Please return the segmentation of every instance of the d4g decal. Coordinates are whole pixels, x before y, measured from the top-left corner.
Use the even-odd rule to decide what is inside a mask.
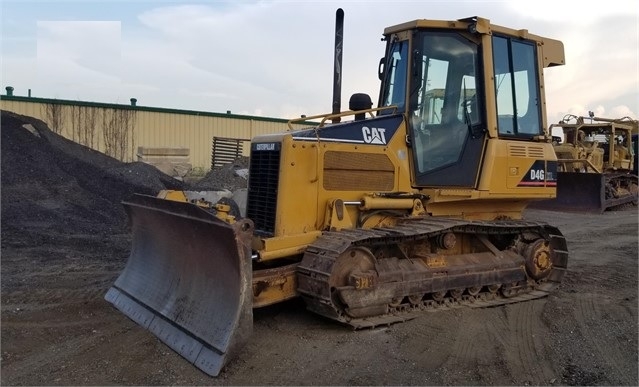
[[[557,162],[555,161],[536,160],[527,172],[522,178],[518,185],[520,187],[555,187],[557,184]]]

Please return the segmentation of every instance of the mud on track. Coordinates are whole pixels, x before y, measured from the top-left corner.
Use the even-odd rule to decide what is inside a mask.
[[[298,300],[255,311],[254,338],[218,378],[209,378],[115,309],[102,298],[126,263],[130,241],[117,196],[104,187],[104,194],[69,171],[41,173],[35,170],[41,155],[16,163],[5,146],[15,141],[6,138],[4,115],[2,140],[1,385],[21,385],[359,385],[638,385],[638,340],[637,283],[638,262],[638,215],[636,207],[627,211],[609,212],[602,215],[556,213],[538,210],[526,211],[526,218],[545,221],[558,227],[566,235],[570,252],[569,269],[559,290],[547,298],[487,309],[453,309],[429,313],[408,322],[377,329],[357,331],[307,312]],[[164,185],[154,171],[144,170],[138,180]],[[127,175],[103,172],[128,188]],[[91,213],[97,206],[102,216],[88,216],[77,208],[84,206]],[[49,159],[48,166],[58,166],[59,159]],[[112,166],[122,172],[121,165]]]

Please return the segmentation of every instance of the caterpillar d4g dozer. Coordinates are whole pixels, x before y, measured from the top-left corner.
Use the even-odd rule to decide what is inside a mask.
[[[558,158],[557,195],[555,199],[533,203],[533,207],[555,210],[570,211],[581,211],[601,213],[607,210],[629,205],[636,206],[638,198],[638,178],[636,172],[636,151],[633,145],[633,135],[637,133],[639,125],[638,121],[625,117],[621,119],[610,119],[591,116],[590,118],[568,115],[560,123],[551,125],[550,129],[559,128],[563,131],[564,141],[555,145],[555,151]]]
[[[454,21],[416,20],[384,29],[385,54],[379,64],[380,93],[377,108],[366,94],[353,94],[348,111],[340,112],[341,74],[335,72],[333,112],[290,122],[317,122],[306,128],[252,138],[251,146],[246,217],[234,216],[229,203],[191,203],[178,191],[162,198],[138,196],[125,203],[132,224],[133,244],[128,264],[105,298],[206,373],[215,376],[251,336],[253,309],[301,296],[309,310],[359,329],[404,321],[445,305],[483,307],[541,298],[557,287],[566,271],[568,255],[566,241],[558,229],[542,222],[524,220],[521,213],[530,202],[556,196],[557,161],[546,126],[543,68],[564,64],[563,43],[518,30],[497,26],[478,16]],[[336,53],[341,53],[342,11],[337,10]],[[341,69],[341,55],[336,55],[336,69]]]

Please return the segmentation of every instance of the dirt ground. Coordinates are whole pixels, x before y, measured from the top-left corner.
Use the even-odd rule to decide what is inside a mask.
[[[370,330],[357,331],[307,312],[302,302],[297,300],[255,311],[253,339],[216,379],[204,374],[102,299],[126,263],[130,240],[120,200],[134,192],[152,191],[166,187],[184,187],[144,165],[121,163],[55,136],[39,121],[2,112],[1,378],[1,385],[615,385],[638,385],[638,214],[636,208],[597,215],[528,210],[524,217],[554,224],[566,235],[570,252],[569,269],[559,290],[544,299],[485,309],[452,309],[429,313],[408,322]]]

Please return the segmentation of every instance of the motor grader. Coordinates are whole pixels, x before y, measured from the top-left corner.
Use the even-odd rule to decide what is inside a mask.
[[[384,29],[385,53],[379,64],[380,93],[376,108],[367,94],[353,94],[347,112],[340,109],[341,13],[338,9],[336,27],[336,61],[332,113],[291,120],[289,131],[257,136],[251,142],[246,216],[241,218],[229,203],[204,203],[177,192],[165,192],[159,197],[137,195],[124,203],[132,229],[132,248],[126,267],[104,298],[207,374],[215,376],[251,337],[253,309],[301,296],[310,311],[358,329],[404,321],[428,311],[451,306],[486,307],[544,297],[558,286],[567,267],[567,243],[558,229],[543,222],[524,220],[521,214],[529,203],[555,197],[557,181],[557,161],[546,126],[543,68],[565,64],[562,42],[492,24],[481,16],[449,21],[415,20]],[[311,122],[306,129],[293,130],[292,123]]]
[[[583,211],[601,213],[607,210],[628,206],[636,206],[638,198],[638,179],[635,169],[635,153],[632,136],[637,134],[639,122],[628,117],[613,119],[597,117],[592,114],[588,117],[568,115],[558,123],[551,125],[550,129],[559,128],[563,133],[564,141],[555,145],[555,151],[558,158],[557,191],[557,198],[533,203],[533,207],[555,210],[572,211]]]

